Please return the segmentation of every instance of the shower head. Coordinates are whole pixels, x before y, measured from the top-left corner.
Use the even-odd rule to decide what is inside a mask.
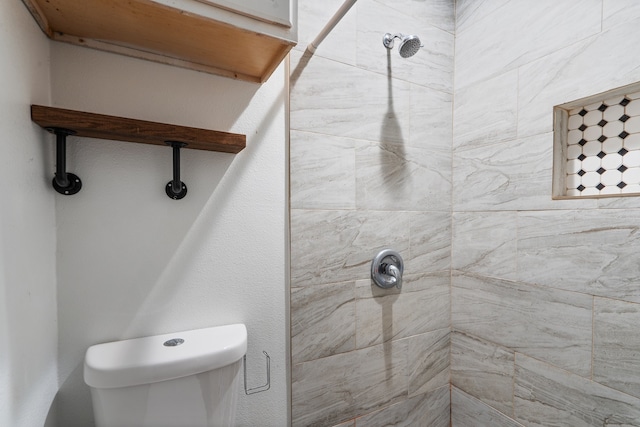
[[[391,33],[386,33],[383,38],[383,42],[384,46],[388,49],[392,49],[394,46],[395,37],[401,40],[399,48],[399,52],[402,58],[406,58],[410,57],[416,54],[421,47],[423,47],[420,40],[418,36],[414,35],[404,35],[400,33],[392,35]]]

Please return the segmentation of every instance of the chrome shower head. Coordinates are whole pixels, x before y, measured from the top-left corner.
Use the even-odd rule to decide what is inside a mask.
[[[399,52],[402,58],[406,58],[410,57],[416,54],[421,47],[423,47],[420,40],[418,36],[414,35],[404,35],[400,33],[392,35],[391,33],[386,33],[383,37],[383,45],[388,49],[392,49],[394,46],[395,37],[401,40],[399,48]]]
[[[410,57],[416,54],[422,46],[419,38],[414,35],[404,37],[399,47],[399,52],[402,58],[406,58]]]

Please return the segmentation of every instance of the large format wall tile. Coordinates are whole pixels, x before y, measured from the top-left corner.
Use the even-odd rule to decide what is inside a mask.
[[[592,322],[592,310],[593,298],[583,294],[551,289],[514,282],[477,276],[454,275],[452,279],[452,325],[455,329],[552,363],[586,377],[591,376]]]
[[[507,69],[512,69],[537,59],[601,31],[601,22],[602,0],[541,0],[534,2],[525,2],[512,0],[493,10],[486,18],[474,22],[456,36],[455,74],[456,90],[464,88],[474,83],[502,73]]]
[[[430,427],[449,427],[450,423],[450,395],[449,386],[447,386],[419,395],[381,410],[372,413],[356,419],[356,427],[385,427],[389,426],[400,427],[415,427],[419,426]]]
[[[449,325],[444,329],[438,330],[420,335],[416,335],[407,339],[408,353],[407,366],[409,378],[409,396],[412,397],[450,384],[450,332]]]
[[[315,55],[324,57],[355,66],[356,56],[356,40],[357,28],[356,11],[353,7],[337,24],[317,48]],[[320,2],[313,0],[298,0],[298,44],[294,49],[304,51],[311,42],[318,36],[320,32],[344,2],[344,0],[324,0]]]
[[[357,363],[357,358],[348,352],[347,354],[341,354],[292,366],[292,426],[323,426],[336,424],[354,417],[358,412],[351,406],[356,402],[354,397]]]
[[[399,341],[294,365],[292,369],[292,425],[304,427],[333,425],[396,403],[407,398],[407,341]]]
[[[511,0],[458,0],[455,2],[456,6],[456,35],[460,35],[464,31],[471,26],[484,20],[498,9],[504,6]]]
[[[628,36],[636,31],[639,21],[635,20],[615,27],[598,35],[576,43],[520,68],[519,72],[518,111],[518,135],[529,135],[550,132],[553,124],[552,113],[554,106],[640,81],[640,57],[628,54],[638,43],[637,38]],[[597,58],[616,58],[601,60]]]
[[[407,275],[401,293],[390,293],[386,291],[388,295],[371,298],[360,298],[360,290],[356,304],[356,342],[358,348],[362,348],[396,339],[404,338],[447,327],[449,326],[449,315],[450,305],[449,284],[443,281],[430,288],[422,290],[413,290],[412,279],[422,280],[420,276],[416,277]],[[368,287],[366,281],[362,281],[364,287]]]
[[[573,427],[594,426],[640,426],[640,400],[553,366],[518,353],[516,359],[515,401],[514,406],[516,420],[528,426],[569,426]]]
[[[455,28],[455,2],[448,0],[410,0],[411,6],[411,15],[422,22],[427,22],[436,27],[454,34]],[[396,0],[386,0],[387,2],[396,3]]]
[[[413,272],[431,272],[449,270],[451,266],[451,216],[450,212],[416,212],[411,214],[410,225],[410,258],[405,261],[405,270]]]
[[[427,25],[418,17],[411,15],[411,9],[401,11],[377,1],[362,1],[357,4],[358,33],[357,38],[357,66],[396,79],[404,80],[449,93],[453,92],[453,54],[454,38],[453,34],[435,27]],[[382,40],[385,33],[399,33],[417,35],[424,45],[415,55],[409,58],[402,58],[398,53],[399,42],[397,39],[393,50],[389,50],[384,47]]]
[[[593,380],[629,394],[640,397],[640,340],[640,304],[626,302],[600,298],[596,298],[594,306],[594,357]]]
[[[443,30],[453,33],[455,28],[455,5],[453,1],[449,0],[373,0],[381,4],[392,8],[399,12],[409,16],[415,18],[428,25],[432,25]]]
[[[355,286],[354,282],[334,284],[291,289],[291,356],[293,364],[348,351],[355,349],[355,333],[356,329],[355,314]]]
[[[481,82],[463,90],[456,90],[454,101],[454,123],[453,146],[454,150],[467,149],[516,139],[518,78],[517,71],[513,70],[492,79]]]
[[[401,143],[408,139],[409,117],[405,112],[409,111],[410,103],[410,83],[396,79],[389,80],[386,76],[316,56],[304,57],[297,50],[291,53],[291,66],[296,74],[291,81],[290,107],[291,113],[291,129],[369,140]]]
[[[452,386],[451,395],[451,402],[452,412],[451,427],[457,427],[522,427],[522,425],[479,400]]]
[[[640,19],[640,3],[634,0],[603,0],[603,31],[621,24]]]
[[[593,199],[573,200],[552,200],[553,133],[546,133],[505,142],[469,149],[456,150],[453,154],[453,205],[455,211],[500,210],[538,210],[542,209],[597,208],[597,201]]]
[[[408,147],[403,144],[365,142],[360,140],[356,148],[356,181],[357,205],[359,209],[420,211],[429,210],[448,210],[450,206],[451,176],[451,152],[435,151],[425,146],[421,148]]]
[[[410,128],[408,145],[415,147],[427,147],[432,150],[450,152],[451,150],[453,111],[453,96],[449,93],[434,90],[419,85],[411,84],[410,103],[410,111],[405,113],[410,115]]]
[[[374,284],[370,277],[369,278],[356,281],[356,296],[357,300],[376,297],[387,297],[403,293],[427,291],[433,292],[433,297],[437,299],[436,295],[450,286],[450,271],[439,271],[432,273],[425,273],[413,274],[405,273],[403,276],[403,282],[401,290],[395,287],[387,289],[381,288]],[[449,311],[449,304],[444,304],[447,306],[441,310]],[[433,315],[434,319],[439,315]],[[449,322],[449,320],[439,320],[442,321]]]
[[[602,209],[640,209],[640,197],[609,197],[607,198],[603,198],[597,199],[598,207]]]
[[[636,249],[640,243],[640,211],[611,210],[524,212],[518,214],[518,266],[519,280],[534,283],[602,296],[640,302],[640,289],[637,285],[637,279],[640,275],[640,256]]]
[[[292,209],[355,209],[356,179],[355,166],[356,162],[355,147],[355,140],[313,133],[295,131],[291,130],[290,157],[290,186],[291,196],[290,203]]]
[[[333,283],[370,278],[370,262],[380,249],[392,247],[401,254],[406,261],[409,257],[409,224],[410,214],[406,212],[379,212],[291,210],[291,287],[311,286],[317,284]]]
[[[513,415],[513,388],[514,366],[515,357],[514,352],[487,341],[458,332],[453,332],[451,340],[451,381],[452,385],[477,398],[503,413]]]
[[[452,263],[452,269],[482,274],[488,276],[515,279],[516,275],[516,260],[517,218],[515,212],[458,212],[453,214],[453,235],[452,244],[453,248]]]
[[[450,419],[449,368],[451,229],[451,157],[453,89],[454,2],[450,0],[362,0],[352,8],[312,56],[305,47],[343,2],[301,0],[299,7],[300,43],[290,55],[290,184],[292,397],[292,426],[331,426],[348,427],[385,425],[446,427]],[[405,261],[404,288],[384,290],[371,285],[369,264],[378,251],[388,247],[400,252]],[[389,52],[382,44],[383,33],[400,31],[419,35],[425,46],[415,56],[403,60],[395,49]]]

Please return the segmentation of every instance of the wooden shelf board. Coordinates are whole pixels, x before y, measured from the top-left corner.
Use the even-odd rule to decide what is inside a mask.
[[[187,143],[185,148],[230,153],[237,153],[246,147],[246,135],[153,122],[91,113],[37,105],[31,105],[31,119],[43,128],[63,128],[72,130],[76,132],[76,136],[130,142],[166,146],[166,141],[175,141]]]
[[[223,22],[193,14],[146,0],[23,0],[43,31],[52,39],[101,49],[166,63],[170,63],[252,82],[265,82],[293,46],[294,42],[239,28]]]

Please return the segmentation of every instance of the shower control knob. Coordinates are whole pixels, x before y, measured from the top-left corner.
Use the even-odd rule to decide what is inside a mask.
[[[384,289],[395,287],[401,290],[403,269],[404,265],[403,260],[399,253],[390,249],[384,249],[377,254],[372,261],[371,268],[371,278],[376,285]]]

